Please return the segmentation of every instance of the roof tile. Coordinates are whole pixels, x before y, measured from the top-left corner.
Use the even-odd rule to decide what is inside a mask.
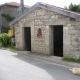
[[[5,4],[13,6],[20,6],[20,3],[14,2],[6,2]],[[23,6],[25,7],[29,7],[31,6],[25,5]]]

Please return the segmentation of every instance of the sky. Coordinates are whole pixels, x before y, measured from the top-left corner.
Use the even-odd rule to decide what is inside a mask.
[[[41,2],[53,5],[55,6],[64,8],[64,7],[69,5],[71,2],[75,4],[80,4],[80,0],[34,0],[28,1],[30,0],[24,0],[24,4],[30,6],[31,6],[38,2]],[[0,3],[1,4],[3,4],[7,2],[16,2],[20,3],[20,0],[1,0]]]

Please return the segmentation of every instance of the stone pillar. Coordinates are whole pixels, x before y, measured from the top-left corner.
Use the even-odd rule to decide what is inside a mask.
[[[50,27],[48,26],[46,26],[45,35],[45,37],[46,49],[45,53],[48,54],[50,54],[50,46],[49,39],[49,35]]]
[[[19,27],[15,27],[15,47],[18,48],[19,48],[19,30],[20,32]]]
[[[35,38],[34,30],[34,26],[31,26],[31,51],[34,52],[34,43],[35,45],[34,36]]]
[[[24,27],[22,27],[22,50],[26,49],[25,48],[25,44],[24,35]]]
[[[24,39],[23,31],[23,27],[20,27],[19,40],[20,38],[19,42],[20,44],[19,45],[21,46],[19,46],[21,50],[24,50],[24,43],[23,45],[24,41],[23,43]]]
[[[52,54],[54,54],[53,50],[54,52],[53,41],[54,43],[53,34],[54,34],[53,31],[53,26],[49,26],[49,42],[50,54],[54,55]]]
[[[68,27],[65,27],[64,25],[63,30],[63,57],[68,57],[69,55],[69,49],[71,42],[70,38],[72,37],[68,34]]]

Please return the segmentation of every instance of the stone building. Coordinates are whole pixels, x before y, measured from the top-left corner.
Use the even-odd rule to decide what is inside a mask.
[[[51,5],[45,4],[39,2],[34,5],[26,12],[19,17],[14,20],[10,23],[11,28],[14,29],[15,35],[14,33],[15,37],[15,44],[16,48],[33,52],[47,54],[55,56],[67,57],[71,57],[76,59],[80,58],[80,14],[78,13],[63,9],[63,8],[56,7]]]
[[[9,25],[10,21],[5,18],[6,17],[1,16],[3,14],[8,15],[15,18],[19,16],[21,13],[21,4],[16,2],[7,2],[5,3],[0,5],[0,28],[3,26],[5,27],[9,27]],[[30,8],[29,6],[25,5],[24,6],[24,12]]]

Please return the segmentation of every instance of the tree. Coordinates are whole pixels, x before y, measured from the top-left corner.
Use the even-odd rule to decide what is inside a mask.
[[[80,4],[76,5],[76,4],[71,3],[68,8],[69,10],[77,12],[80,12]]]

